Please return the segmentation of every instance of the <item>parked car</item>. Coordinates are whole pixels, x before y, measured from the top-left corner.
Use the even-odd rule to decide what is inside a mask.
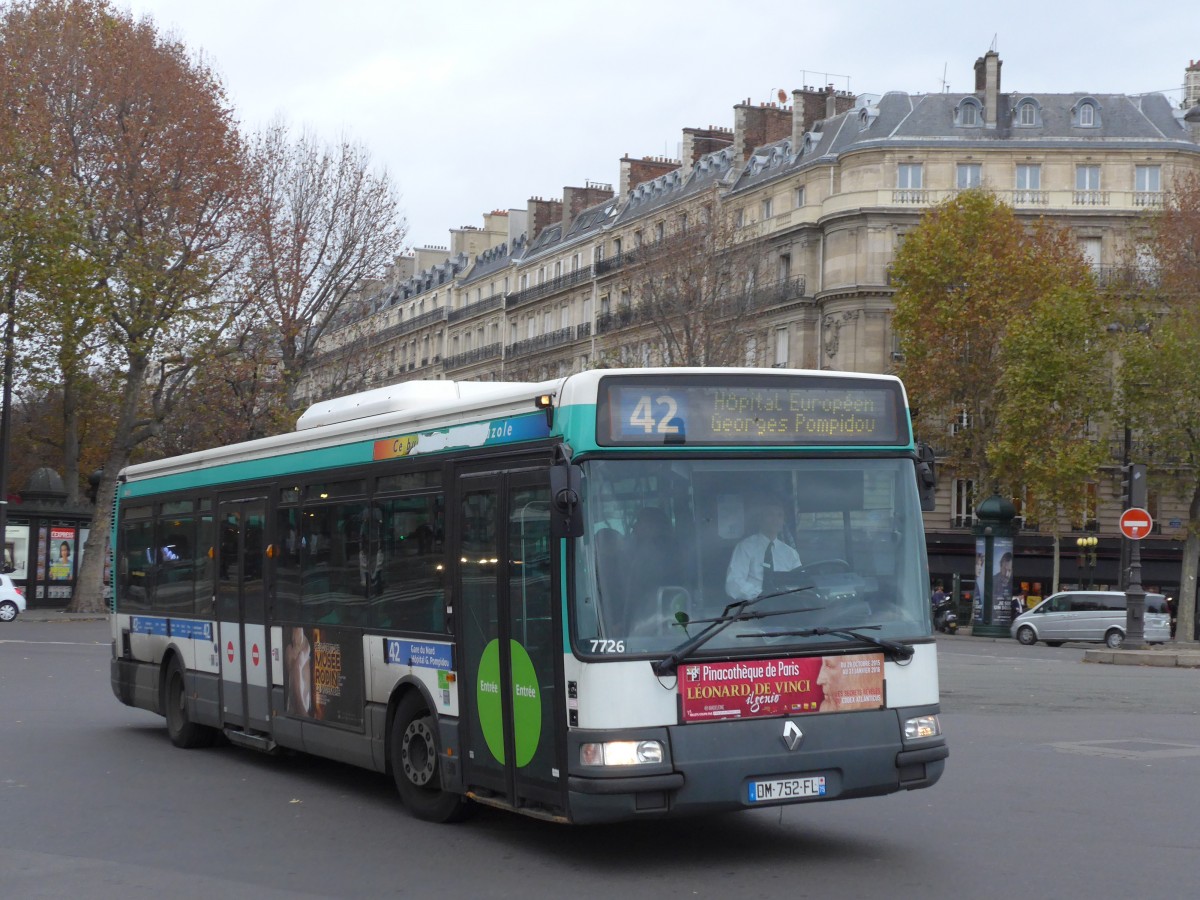
[[[18,591],[10,577],[5,574],[0,574],[0,622],[9,622],[14,620],[18,614],[26,610],[26,602],[24,596]]]
[[[1104,642],[1109,648],[1118,649],[1125,640],[1126,618],[1126,594],[1118,591],[1066,591],[1052,595],[1030,610],[1018,616],[1011,624],[1010,634],[1023,645],[1031,645],[1041,640],[1051,646],[1059,646],[1065,642]],[[1149,592],[1145,599],[1144,638],[1147,642],[1158,643],[1170,640],[1170,614],[1166,596]]]

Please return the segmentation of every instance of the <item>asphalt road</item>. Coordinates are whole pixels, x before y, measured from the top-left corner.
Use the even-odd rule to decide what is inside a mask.
[[[161,717],[121,706],[108,689],[108,629],[104,622],[18,622],[0,628],[0,898],[53,897],[124,898],[478,897],[497,898],[867,897],[978,898],[1138,898],[1194,896],[1200,773],[1200,670],[1085,665],[1080,648],[1021,647],[1014,642],[955,637],[939,640],[945,723],[952,749],[945,777],[932,789],[880,798],[765,810],[692,820],[586,828],[555,826],[487,809],[460,826],[436,826],[409,819],[383,776],[304,756],[268,757],[231,747],[182,752],[169,745]]]

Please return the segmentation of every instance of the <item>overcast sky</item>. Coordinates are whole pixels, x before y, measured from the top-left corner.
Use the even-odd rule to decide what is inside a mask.
[[[561,198],[563,187],[599,181],[617,186],[622,155],[677,157],[683,127],[732,126],[735,103],[773,101],[780,90],[830,83],[858,94],[899,90],[917,93],[973,90],[973,62],[995,44],[1003,62],[1002,89],[1008,92],[1165,93],[1178,104],[1186,66],[1200,55],[1200,9],[1195,0],[1163,0],[1143,6],[1123,0],[1011,0],[983,4],[956,2],[855,2],[664,0],[465,0],[445,3],[404,0],[112,0],[137,16],[146,15],[212,62],[245,126],[253,130],[279,116],[332,142],[344,135],[366,146],[398,186],[411,246],[447,245],[449,228],[481,224],[485,211],[524,207],[529,197]]]

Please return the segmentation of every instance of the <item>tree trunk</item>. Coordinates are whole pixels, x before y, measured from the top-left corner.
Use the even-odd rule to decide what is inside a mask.
[[[1200,562],[1200,535],[1196,529],[1200,529],[1200,483],[1195,487],[1189,510],[1189,528],[1184,550],[1181,571],[1179,595],[1177,599],[1177,623],[1175,641],[1185,643],[1194,643],[1197,618],[1197,575]]]
[[[67,502],[72,505],[77,505],[80,501],[79,460],[80,456],[79,423],[79,392],[77,383],[73,374],[64,372],[63,392],[63,477],[67,494]]]

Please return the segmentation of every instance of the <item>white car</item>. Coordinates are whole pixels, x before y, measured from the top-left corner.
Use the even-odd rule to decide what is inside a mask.
[[[0,574],[0,622],[9,622],[14,620],[18,614],[26,609],[26,599],[16,588],[12,580],[8,575]]]

